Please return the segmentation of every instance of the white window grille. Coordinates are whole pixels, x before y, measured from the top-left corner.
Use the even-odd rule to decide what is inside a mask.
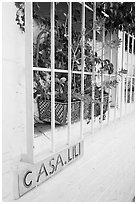
[[[86,72],[84,68],[85,68],[85,24],[86,18],[85,9],[89,9],[91,11],[91,15],[93,15],[93,27],[95,27],[96,17],[96,1],[93,5],[93,9],[88,6],[84,1],[82,4],[82,29],[81,27],[82,39],[81,64],[82,68],[81,71],[72,71],[71,67],[72,53],[72,2],[68,2],[68,46],[68,70],[61,70],[55,68],[55,34],[54,30],[55,26],[55,3],[53,2],[50,3],[50,9],[51,31],[51,68],[33,67],[33,16],[32,3],[26,1],[25,6],[25,36],[26,34],[25,43],[26,83],[26,142],[27,144],[26,155],[21,156],[23,160],[28,162],[33,163],[35,159],[34,156],[34,126],[33,119],[34,115],[33,98],[33,71],[45,71],[51,73],[51,152],[56,152],[55,135],[55,73],[66,73],[68,76],[68,132],[67,136],[66,145],[70,146],[72,143],[71,133],[72,133],[71,108],[71,80],[73,74],[79,74],[81,77],[81,93],[84,94],[84,79],[85,75],[91,76],[92,82],[92,97],[91,126],[91,130],[94,134],[94,118],[95,108],[94,104],[95,94],[95,87],[96,77],[95,64],[94,64],[92,73],[90,72]],[[120,117],[122,116],[122,112],[124,108],[123,105],[125,100],[125,109],[127,113],[128,89],[128,82],[130,78],[130,91],[129,102],[131,105],[133,96],[132,86],[134,77],[132,71],[132,75],[130,77],[128,71],[129,67],[128,63],[129,59],[129,37],[133,38],[132,39],[132,50],[131,54],[133,59],[134,49],[134,45],[135,37],[128,34],[127,55],[127,73],[125,78],[122,74],[121,80],[120,109]],[[103,94],[104,96],[103,87],[104,76],[108,74],[101,73],[101,106],[101,112],[100,123],[102,128],[103,122],[103,105],[104,101]],[[82,140],[84,139],[83,132],[84,110],[84,103],[85,102],[81,101],[80,127],[80,135],[79,139]],[[125,43],[125,32],[123,32],[122,43],[122,55],[121,66],[124,70]],[[105,42],[105,26],[103,26],[102,39],[102,61],[104,58],[105,47],[104,49]],[[93,53],[95,53],[97,49],[96,46],[96,27],[93,31]],[[114,119],[115,121],[117,114],[117,104],[118,90],[116,89],[115,94],[115,98]],[[110,119],[110,102],[108,108],[107,121],[109,125]],[[113,56],[112,52],[112,48],[110,46],[110,61],[112,61]],[[109,102],[111,98],[111,92],[109,89]],[[116,73],[115,75],[117,79],[117,61],[116,64]],[[112,32],[110,35],[110,42],[112,39]],[[111,79],[112,75],[109,75],[109,82]],[[134,64],[132,58],[132,68],[133,68]],[[124,82],[126,78],[126,87]],[[124,94],[126,90],[126,95]]]

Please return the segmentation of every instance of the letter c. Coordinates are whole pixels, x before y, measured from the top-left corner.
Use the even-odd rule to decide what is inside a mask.
[[[25,187],[29,188],[31,186],[32,182],[32,179],[31,181],[27,183],[26,179],[29,173],[30,174],[33,172],[31,171],[27,171],[24,177],[23,182]]]

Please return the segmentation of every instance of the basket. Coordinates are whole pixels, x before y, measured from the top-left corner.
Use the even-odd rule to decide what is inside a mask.
[[[58,102],[55,101],[55,123],[57,124],[64,125],[68,123],[68,103]],[[51,122],[51,102],[50,100],[46,100],[38,99],[37,101],[38,105],[39,117],[40,121]],[[72,123],[76,122],[80,120],[81,102],[82,101],[74,101],[76,102],[71,102],[71,121]],[[91,117],[91,113],[92,103],[90,102],[86,102],[85,100],[84,105],[84,119],[92,118]],[[94,105],[94,115],[95,117],[99,116],[101,111],[100,104],[101,100],[100,98],[96,98],[96,101]],[[104,103],[103,108],[103,113],[104,115],[107,110],[108,106],[108,95],[104,95],[103,100]]]
[[[55,101],[55,123],[58,124],[62,125],[67,124],[68,120],[68,103],[58,102]],[[51,122],[51,102],[50,100],[46,100],[38,99],[37,102],[38,102],[38,106],[39,116],[40,120],[47,122]],[[71,121],[72,123],[77,122],[80,118],[80,113],[81,101],[74,101],[76,102],[71,102]]]

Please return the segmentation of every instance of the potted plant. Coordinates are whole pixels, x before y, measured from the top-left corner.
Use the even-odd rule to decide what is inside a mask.
[[[95,117],[100,116],[101,92],[101,87],[97,85],[95,87],[95,99],[96,100],[92,101],[92,91],[91,78],[86,74],[86,80],[84,91],[85,89],[84,98],[81,92],[81,79],[79,75],[72,75],[72,99],[71,103],[72,109],[71,116],[72,114],[72,122],[79,120],[80,116],[80,112],[81,100],[84,100],[84,118],[90,120],[91,118],[90,116],[92,103],[94,103],[95,109]],[[46,72],[42,71],[34,71],[34,80],[35,84],[34,89],[35,90],[34,99],[38,93],[40,96],[37,101],[38,103],[38,108],[41,120],[50,122],[51,118],[51,83],[50,74]],[[68,96],[68,84],[67,75],[63,73],[57,73],[55,80],[55,119],[56,123],[61,124],[67,124]],[[49,19],[44,19],[44,27],[42,21],[41,25],[42,29],[39,33],[36,40],[36,44],[34,46],[34,66],[39,67],[50,67],[50,38]],[[67,55],[68,49],[67,24],[67,14],[65,14],[65,23],[61,23],[57,17],[55,27],[55,67],[59,69],[67,69],[68,63]],[[102,60],[98,57],[97,53],[93,53],[93,47],[92,49],[91,39],[89,35],[89,30],[85,35],[85,71],[92,72],[93,64],[97,64],[101,66],[99,72],[108,72],[108,74],[113,74],[113,65],[108,59]],[[72,71],[74,70],[81,71],[81,44],[82,34],[77,30],[73,29],[72,36]],[[105,83],[104,85],[104,96],[103,115],[107,111],[108,103],[108,94],[105,90]]]
[[[105,28],[111,32],[118,30],[129,32],[131,34],[135,33],[135,2],[96,2],[97,8],[97,29],[102,27],[101,22],[103,22],[105,17]],[[33,5],[33,16],[38,24],[40,29],[39,33],[39,37],[37,38],[37,42],[34,42],[34,59],[33,57],[34,66],[38,67],[50,67],[50,22],[49,17],[47,18],[43,17],[39,11],[40,7],[39,3],[34,2]],[[67,69],[67,46],[68,42],[67,37],[67,16],[66,12],[63,12],[61,7],[60,13],[64,15],[64,20],[59,21],[58,14],[60,14],[56,12],[56,30],[55,28],[56,36],[56,61],[56,68],[61,69]],[[34,98],[37,99],[39,95],[39,97],[44,100],[50,100],[50,76],[44,72],[38,72],[34,71]],[[85,59],[85,65],[86,63],[85,71],[92,71],[93,63],[101,64],[99,71],[106,71],[110,74],[113,70],[113,66],[108,60],[102,61],[97,57],[97,53],[93,53],[89,45],[88,41],[89,33],[89,29],[86,34],[86,53],[88,53],[90,57],[87,56]],[[81,36],[78,31],[73,33],[73,46],[72,50],[73,54],[72,61],[72,69],[80,70],[81,59],[81,55],[80,40]],[[65,100],[67,97],[67,89],[64,87],[67,87],[67,76],[63,74],[56,76],[56,103],[61,93]],[[25,11],[24,13],[25,3],[23,2],[16,2],[15,5],[17,8],[16,17],[16,21],[20,28],[22,32],[25,32]],[[95,103],[95,111],[100,108],[99,100],[92,101],[90,94],[92,89],[90,81],[87,75],[84,98],[86,98],[87,103],[91,102],[91,101]],[[72,82],[73,92],[80,100],[84,100],[83,96],[80,92],[80,88],[79,77],[75,75],[72,78]],[[80,11],[76,6],[75,10],[72,16],[74,27],[78,24],[80,16]],[[112,81],[104,81],[104,88],[111,88],[117,86],[117,79]],[[96,84],[95,98],[97,98],[96,95],[100,100],[100,88]],[[93,2],[85,2],[89,7],[93,7]],[[45,34],[44,40],[39,38],[44,34]],[[57,2],[56,7],[61,3]],[[89,22],[93,21],[93,19],[89,19]],[[96,112],[100,114],[100,110]],[[107,103],[103,104],[106,106]],[[87,109],[89,110],[90,105]],[[91,24],[90,30],[92,26]],[[72,97],[73,100],[73,94]]]

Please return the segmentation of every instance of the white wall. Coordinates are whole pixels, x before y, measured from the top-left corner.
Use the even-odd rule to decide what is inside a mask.
[[[6,2],[2,4],[2,65],[2,116],[3,114],[2,123],[3,128],[2,133],[2,155],[3,159],[2,164],[2,174],[3,182],[2,191],[3,201],[13,200],[14,180],[13,173],[16,168],[16,164],[20,159],[21,153],[25,151],[25,144],[24,146],[25,140],[25,106],[25,51],[24,53],[25,45],[25,36],[16,24],[15,20],[16,10],[15,4],[11,2],[6,3]]]
[[[2,8],[2,46],[3,44],[2,51],[2,79],[3,77],[2,86],[2,108],[3,114],[2,112],[3,117],[2,122],[3,129],[2,134],[2,155],[3,159],[2,164],[2,174],[3,182],[2,191],[3,201],[9,201],[14,200],[14,186],[15,182],[14,177],[14,171],[16,170],[18,162],[20,161],[21,153],[24,153],[26,145],[25,144],[25,34],[21,32],[15,21],[16,13],[16,8],[12,2],[8,3],[3,3]]]

